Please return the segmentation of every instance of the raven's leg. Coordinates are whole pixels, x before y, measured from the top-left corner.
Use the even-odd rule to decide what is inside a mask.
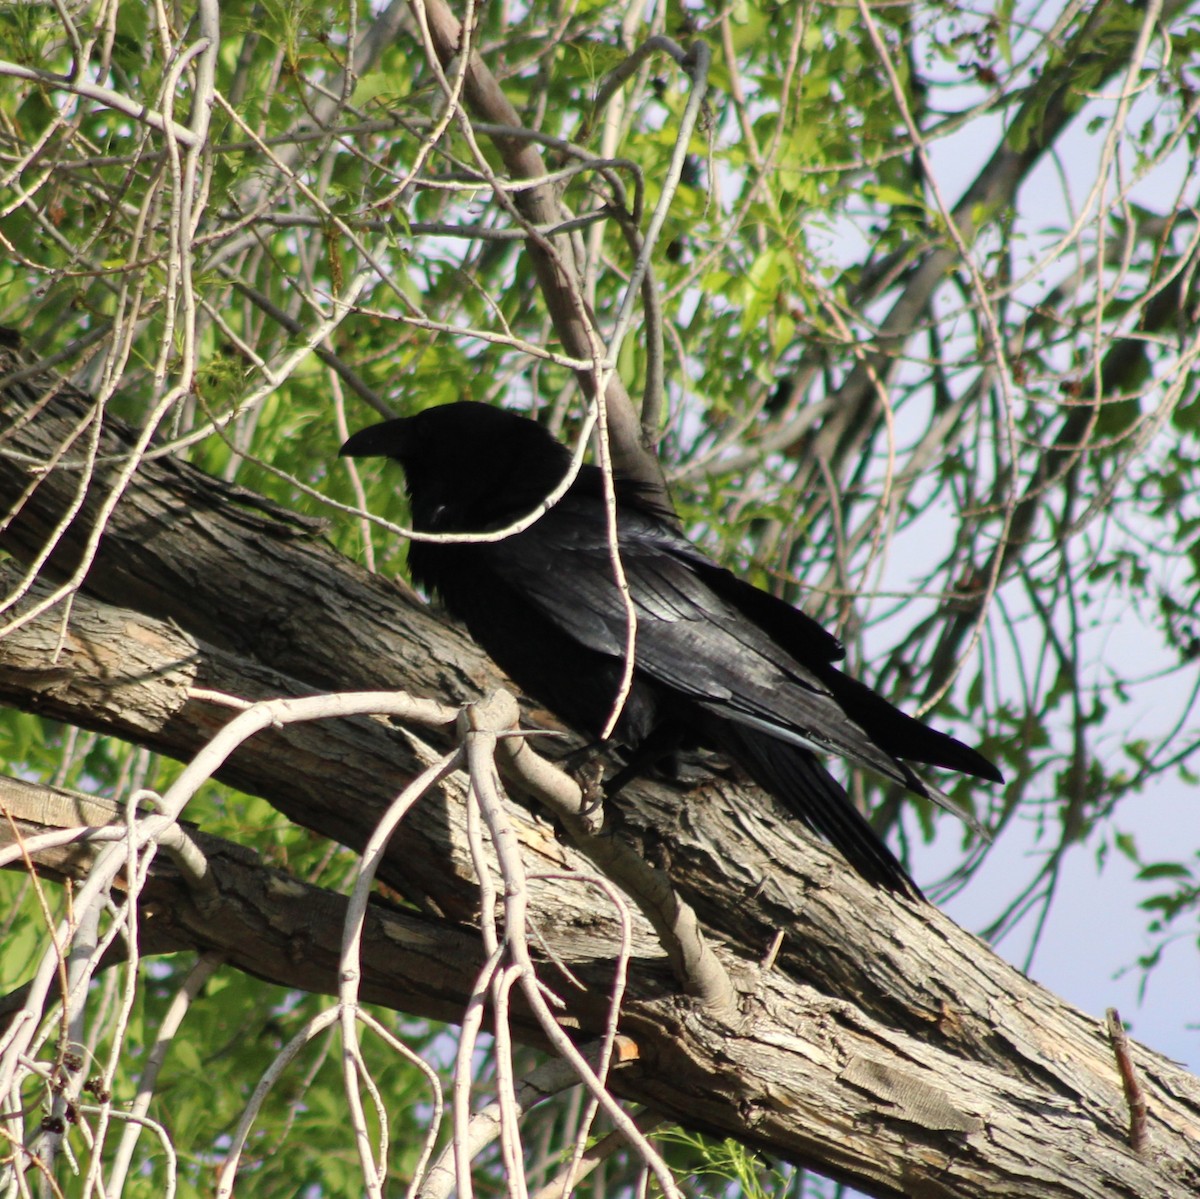
[[[681,728],[674,721],[664,721],[653,728],[650,733],[628,752],[628,762],[604,785],[604,797],[611,799],[618,795],[627,784],[673,755],[680,749],[684,738]]]
[[[584,815],[595,811],[604,800],[616,797],[626,785],[676,753],[684,741],[682,729],[674,721],[664,721],[656,726],[632,748],[595,740],[566,756],[562,764],[579,784],[584,793]],[[601,785],[605,762],[615,749],[625,760],[615,774]]]

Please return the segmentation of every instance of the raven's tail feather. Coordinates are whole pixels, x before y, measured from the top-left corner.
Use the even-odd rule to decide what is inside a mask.
[[[1005,780],[995,765],[976,750],[906,714],[858,680],[828,666],[820,676],[846,714],[869,733],[876,745],[894,758],[945,768],[999,783]],[[958,813],[958,809],[953,806],[949,809]]]
[[[813,753],[748,726],[728,721],[713,721],[712,733],[723,749],[762,787],[778,799],[811,830],[835,847],[860,875],[870,882],[922,900],[922,892],[836,780],[824,768]]]

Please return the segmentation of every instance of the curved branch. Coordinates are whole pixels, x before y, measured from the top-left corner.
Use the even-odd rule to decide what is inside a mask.
[[[561,242],[530,234],[526,243],[552,321],[568,356],[590,359],[599,340],[594,318],[584,302],[582,285],[569,256],[554,249]],[[673,515],[660,465],[644,438],[640,417],[625,387],[614,371],[609,371],[603,396],[616,473],[641,485],[648,496],[657,497],[663,512]],[[517,127],[523,123],[493,75],[474,51],[466,70],[465,97],[471,111],[491,125]],[[443,0],[423,0],[430,33],[441,63],[446,67],[457,58],[462,41],[462,27]],[[539,150],[530,140],[496,133],[491,137],[510,174],[517,179],[537,179],[547,174]],[[523,189],[514,196],[519,213],[533,226],[553,226],[563,219],[561,207],[551,185]],[[585,393],[592,393],[593,371],[576,372]]]
[[[723,944],[716,951],[738,994],[737,1015],[722,1018],[680,996],[647,924],[637,920],[621,1030],[639,1045],[639,1063],[614,1073],[613,1088],[692,1128],[734,1137],[887,1196],[927,1190],[1004,1199],[1027,1199],[1031,1175],[1043,1195],[1072,1199],[1195,1194],[1200,1188],[1200,1081],[1147,1049],[1130,1046],[1147,1104],[1153,1155],[1139,1156],[1128,1145],[1129,1115],[1104,1027],[1033,984],[933,909],[872,890],[808,841],[763,796],[719,780],[688,788],[642,783],[623,791],[621,838],[634,837]],[[142,466],[110,520],[86,586],[161,613],[158,618],[77,595],[59,662],[46,666],[58,628],[47,614],[0,643],[0,692],[8,702],[189,759],[226,717],[199,689],[217,689],[251,698],[327,686],[393,686],[457,700],[495,682],[495,672],[454,631],[307,535],[280,511],[165,458]],[[415,734],[359,718],[268,730],[243,745],[223,768],[227,782],[266,797],[293,817],[352,846],[363,844],[385,804],[436,753]],[[542,824],[516,811],[508,814],[543,893],[534,899],[547,946],[583,985],[564,985],[565,1019],[587,1036],[600,1035],[607,1019],[606,983],[616,932],[587,889],[564,882],[585,863]],[[469,865],[462,793],[448,780],[438,801],[416,804],[398,831],[380,873],[423,903],[439,939],[473,921],[477,896]],[[36,420],[11,433],[17,449],[35,459],[72,420],[77,397],[66,387],[52,399],[24,384],[4,392],[6,416],[25,399],[45,403]],[[37,552],[37,529],[53,529],[61,468],[43,478],[1,540],[12,553]],[[0,504],[25,494],[22,472],[0,470]],[[756,966],[780,927],[787,931],[774,966]],[[108,417],[102,449],[116,452],[127,435]],[[439,955],[441,983],[461,955]],[[340,911],[331,928],[332,961],[340,944]],[[84,543],[94,501],[78,517]]]

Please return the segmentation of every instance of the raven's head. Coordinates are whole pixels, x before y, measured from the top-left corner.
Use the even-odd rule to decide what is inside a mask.
[[[511,412],[482,403],[464,401],[426,409],[418,414],[373,425],[352,435],[338,452],[345,457],[390,457],[403,466],[415,530],[428,532],[478,532],[501,528],[535,508],[562,480],[570,463],[570,452],[537,423]]]

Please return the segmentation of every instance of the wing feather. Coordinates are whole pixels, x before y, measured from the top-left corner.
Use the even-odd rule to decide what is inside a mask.
[[[636,661],[638,672],[685,695],[706,710],[801,746],[847,756],[908,786],[921,784],[907,767],[877,747],[864,729],[847,716],[826,684],[730,602],[717,593],[697,570],[695,548],[654,520],[623,512],[619,525],[620,558],[638,619]],[[615,585],[606,531],[593,503],[582,503],[569,496],[527,532],[485,547],[490,569],[520,591],[554,625],[594,651],[620,658],[625,652],[626,616],[621,594]]]

